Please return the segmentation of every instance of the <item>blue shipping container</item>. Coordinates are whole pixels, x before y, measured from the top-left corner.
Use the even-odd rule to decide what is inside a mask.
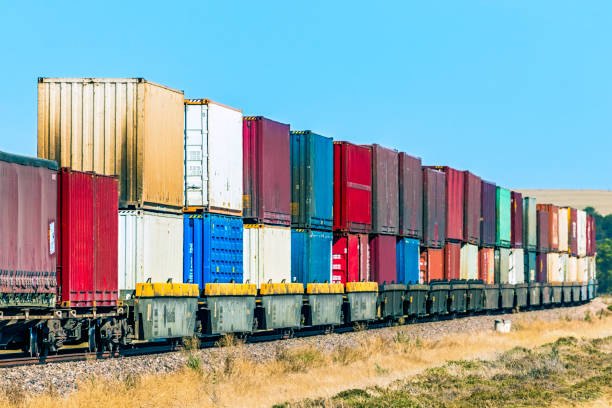
[[[305,229],[314,228],[322,230],[331,230],[333,225],[333,139],[307,131],[293,131],[291,135],[290,145],[291,155],[292,200],[291,204],[292,220],[292,226]]]
[[[419,265],[420,259],[420,245],[418,239],[403,238],[399,238],[397,242],[396,252],[397,266],[397,283],[408,284],[408,283],[417,284],[419,283],[420,275]]]
[[[331,282],[331,262],[333,233],[328,231],[305,230],[301,229],[295,229],[291,231],[291,271],[292,281],[303,283],[309,283],[316,282],[320,283]]]
[[[214,282],[225,283],[234,281],[242,284],[243,278],[243,223],[242,218],[238,217],[213,214],[184,214],[184,245],[183,278],[185,283],[196,283],[203,290],[205,284]]]

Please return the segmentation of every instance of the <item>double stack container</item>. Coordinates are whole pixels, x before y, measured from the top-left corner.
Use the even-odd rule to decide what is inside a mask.
[[[461,248],[460,257],[460,279],[467,280],[475,280],[479,278],[478,270],[479,258],[479,253],[477,245],[468,244],[464,244]]]
[[[558,209],[558,225],[559,247],[559,252],[564,253],[569,253],[569,208],[563,207]]]
[[[446,224],[446,195],[445,191],[446,179],[446,174],[440,171],[430,168],[425,167],[423,170],[423,243],[425,247],[432,248],[444,248],[446,234],[445,230]]]
[[[586,221],[586,255],[590,257],[594,256],[596,252],[596,233],[595,218],[589,214]]]
[[[578,256],[578,249],[577,243],[578,239],[577,216],[577,209],[569,207],[568,210],[568,248],[570,255],[574,256]]]
[[[291,277],[293,282],[308,284],[309,283],[327,283],[332,282],[332,247],[333,235],[331,231],[323,231],[308,229],[292,229],[291,234]]]
[[[587,221],[586,212],[581,210],[577,210],[577,253],[579,257],[584,257],[586,254],[586,225]]]
[[[546,283],[547,281],[548,268],[547,265],[547,253],[543,253],[539,252],[536,257],[536,282]]]
[[[357,234],[345,233],[335,235],[334,234],[332,252],[332,279],[333,283],[340,283],[364,281],[370,281],[369,247],[368,234]]]
[[[449,280],[456,280],[461,279],[461,244],[453,242],[446,242],[444,249],[444,279]]]
[[[396,242],[396,236],[377,234],[370,237],[370,266],[371,280],[376,282],[380,285],[396,283],[397,277]]]
[[[523,197],[523,247],[528,251],[535,251],[537,247],[537,214],[536,199],[529,197]]]
[[[418,239],[422,239],[423,235],[423,173],[421,165],[421,159],[400,152],[398,156],[399,186],[399,235],[406,237]]]
[[[547,211],[541,210],[537,210],[537,216],[536,214],[537,222],[537,252],[542,253],[546,253],[550,251],[549,238],[550,237],[549,230],[549,215]]]
[[[399,188],[398,165],[398,152],[375,144],[370,147],[372,156],[372,226],[371,233],[378,234],[398,235],[399,231]]]
[[[512,248],[523,248],[523,201],[522,194],[518,192],[512,191],[511,194],[511,234],[510,239]],[[522,265],[522,259],[521,262]]]
[[[520,284],[526,282],[525,275],[525,262],[524,252],[523,248],[511,248],[509,255],[509,264],[508,283],[513,284]]]
[[[481,240],[481,220],[482,198],[482,182],[481,178],[473,174],[468,171],[464,171],[464,231],[464,241],[470,244],[478,246]]]
[[[482,181],[481,208],[481,247],[492,248],[496,245],[496,227],[497,189],[495,184],[487,181]]]
[[[545,211],[548,216],[548,246],[550,251],[555,252],[559,252],[559,207],[551,204],[538,204],[537,207],[538,211]]]
[[[272,283],[291,282],[291,231],[290,227],[261,224],[244,224],[243,249],[243,267],[244,271],[243,282],[256,284],[259,289],[262,283]]]
[[[420,275],[419,260],[420,262],[420,245],[418,239],[402,237],[398,239],[396,248],[397,270],[397,283],[406,284],[418,284],[424,282]]]
[[[496,246],[499,247],[509,248],[511,244],[511,194],[509,190],[498,186],[496,193]]]
[[[428,283],[430,282],[444,279],[444,250],[437,248],[426,248],[421,251],[420,262],[421,280]]]
[[[455,242],[462,242],[464,239],[464,198],[465,188],[464,184],[465,176],[464,172],[445,166],[434,166],[431,168],[441,171],[445,174],[445,212],[446,220],[445,237],[446,241]]]
[[[495,256],[493,248],[481,248],[479,251],[478,275],[478,279],[482,280],[486,284],[490,285],[495,283]]]

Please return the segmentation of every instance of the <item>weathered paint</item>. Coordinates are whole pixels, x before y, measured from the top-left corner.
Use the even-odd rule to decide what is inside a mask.
[[[482,180],[481,223],[481,245],[484,247],[494,247],[496,244],[496,217],[497,200],[496,196],[497,194],[496,184]]]
[[[445,230],[446,226],[446,195],[445,191],[446,177],[445,173],[429,168],[423,168],[423,243],[425,247],[434,248],[443,248],[445,240],[446,234]]]
[[[423,173],[421,167],[422,163],[420,158],[413,157],[400,151],[398,160],[399,174],[399,235],[408,237],[421,239],[423,235]]]
[[[529,251],[535,251],[537,247],[537,216],[536,199],[531,197],[523,197],[523,247]]]
[[[495,283],[500,284],[505,284],[509,283],[509,274],[510,250],[507,248],[495,248]]]
[[[370,259],[371,277],[372,281],[376,282],[380,285],[385,284],[395,283],[397,278],[396,265],[396,240],[395,236],[385,235],[372,235],[370,238]]]
[[[510,247],[511,241],[511,195],[509,190],[498,186],[496,196],[496,246],[501,247]]]
[[[334,237],[332,251],[332,283],[341,283],[365,281],[370,281],[369,249],[368,234],[361,234],[335,233]]]
[[[297,229],[291,230],[291,276],[293,282],[306,283],[318,282],[319,283],[325,283],[332,282],[332,245],[333,235],[331,231],[324,231]]]
[[[568,214],[569,210],[567,207],[559,208],[558,222],[559,248],[559,252],[568,253],[569,251],[569,216]]]
[[[525,282],[524,256],[524,252],[522,248],[511,248],[509,256],[509,272],[508,283],[513,284],[520,284]]]
[[[478,246],[470,244],[465,244],[461,247],[460,258],[460,279],[469,280],[474,280],[478,279],[478,265],[479,259]]]
[[[514,191],[512,191],[511,194],[511,248],[523,248],[523,201],[522,194]]]
[[[291,282],[291,231],[289,227],[276,226],[261,224],[244,224],[243,253],[244,259],[243,263],[244,271],[244,283],[251,283],[256,284],[258,288],[264,283],[272,283]]]
[[[461,279],[460,275],[461,269],[461,243],[455,243],[447,242],[444,249],[444,279],[448,280],[452,280]]]
[[[495,283],[495,261],[494,248],[481,248],[479,251],[479,274],[478,279],[482,280],[486,284],[491,285]]]
[[[482,194],[482,182],[481,178],[473,174],[468,171],[464,171],[464,236],[464,241],[474,245],[480,245],[481,237],[481,216]]]
[[[399,232],[399,189],[398,166],[398,152],[381,146],[376,144],[371,145],[372,163],[372,228],[371,232],[375,234],[384,234],[397,235]]]
[[[423,281],[428,283],[433,281],[445,279],[444,274],[444,249],[422,248],[421,252],[420,261],[421,278]]]

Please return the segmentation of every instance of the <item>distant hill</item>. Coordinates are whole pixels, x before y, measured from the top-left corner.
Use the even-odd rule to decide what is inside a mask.
[[[612,191],[606,190],[573,190],[551,189],[516,189],[525,196],[535,197],[538,203],[549,203],[562,206],[568,206],[583,209],[588,206],[593,207],[600,214],[604,216],[612,213]]]

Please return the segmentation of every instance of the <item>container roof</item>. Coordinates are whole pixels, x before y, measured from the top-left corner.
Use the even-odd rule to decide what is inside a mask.
[[[58,170],[58,164],[54,161],[43,159],[24,156],[8,153],[0,151],[0,161],[22,165],[27,166],[38,167],[42,167],[47,168],[51,170]]]

